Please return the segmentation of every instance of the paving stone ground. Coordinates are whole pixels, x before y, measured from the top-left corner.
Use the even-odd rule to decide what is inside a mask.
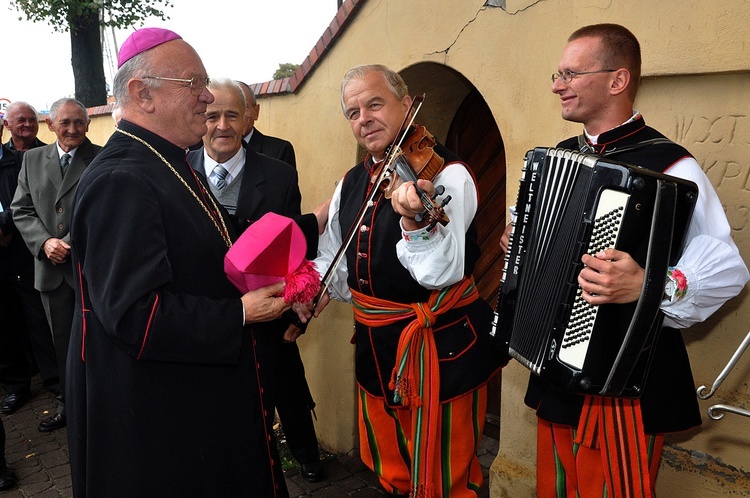
[[[51,433],[42,433],[37,430],[38,422],[54,413],[56,407],[53,395],[41,388],[37,378],[32,386],[32,399],[16,413],[2,416],[6,432],[6,456],[9,466],[19,478],[19,484],[17,488],[0,493],[1,498],[72,498],[72,492],[66,430],[58,430]],[[324,467],[328,478],[318,483],[309,483],[303,479],[297,470],[293,469],[286,472],[286,481],[291,497],[333,498],[344,497],[366,498],[387,496],[379,485],[376,475],[362,464],[356,453],[326,456]],[[491,438],[485,438],[478,453],[485,481],[478,497],[488,498],[488,470],[497,453],[498,441]]]

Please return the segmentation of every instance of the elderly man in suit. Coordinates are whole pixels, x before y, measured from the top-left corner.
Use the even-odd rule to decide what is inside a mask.
[[[250,86],[243,82],[237,81],[245,98],[246,106],[246,114],[248,118],[243,133],[244,139],[251,149],[262,154],[278,159],[290,165],[296,170],[296,161],[294,149],[292,145],[289,141],[279,138],[262,134],[254,125],[259,116],[260,106]]]
[[[251,117],[245,112],[246,104],[240,85],[228,79],[213,79],[209,87],[216,100],[207,107],[207,134],[203,137],[204,147],[188,154],[188,162],[198,171],[206,176],[213,194],[232,216],[239,233],[268,212],[292,217],[302,229],[308,243],[307,259],[313,259],[317,252],[317,240],[320,229],[316,213],[301,215],[301,197],[296,170],[288,164],[260,153],[243,143],[243,133]],[[265,346],[268,354],[278,359],[278,369],[264,382],[282,422],[290,449],[300,464],[303,478],[312,482],[320,481],[324,475],[311,413],[315,405],[304,375],[304,369],[297,344],[293,341],[282,342],[282,335],[291,322],[282,318],[272,323],[276,328],[275,334],[259,333],[255,338]],[[317,210],[324,226],[327,210],[323,206]]]
[[[54,340],[60,378],[63,385],[75,298],[73,287],[73,269],[70,259],[70,239],[69,230],[70,214],[79,180],[83,172],[102,147],[91,143],[86,136],[90,121],[87,110],[83,104],[73,98],[64,98],[53,103],[46,121],[49,128],[57,137],[55,143],[30,150],[24,155],[16,192],[11,205],[14,221],[28,248],[35,257],[34,287],[40,291],[43,305]],[[66,426],[63,398],[61,393],[57,413],[41,422],[38,428],[44,433]]]

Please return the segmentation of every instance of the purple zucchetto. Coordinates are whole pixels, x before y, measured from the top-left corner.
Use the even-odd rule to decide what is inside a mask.
[[[122,45],[118,54],[118,69],[126,62],[137,55],[166,42],[183,38],[175,32],[161,28],[143,28],[137,30],[128,37]]]

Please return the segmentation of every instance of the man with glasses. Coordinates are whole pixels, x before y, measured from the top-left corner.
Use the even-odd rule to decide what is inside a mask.
[[[69,388],[69,442],[74,497],[145,496],[288,496],[272,433],[264,423],[263,387],[259,381],[257,349],[248,325],[273,320],[289,308],[279,296],[283,282],[242,295],[227,279],[222,263],[235,235],[231,222],[205,182],[186,162],[186,149],[207,133],[207,106],[213,102],[204,65],[195,50],[171,30],[148,28],[135,31],[121,46],[113,89],[122,114],[117,130],[81,180],[72,219],[73,258],[78,272],[76,315],[72,331]]]
[[[685,345],[679,330],[704,320],[742,289],[748,278],[748,271],[731,237],[731,232],[720,201],[706,176],[689,152],[646,125],[643,116],[633,108],[640,77],[641,63],[639,43],[631,32],[619,25],[601,24],[581,28],[570,36],[564,49],[557,73],[552,75],[552,91],[560,97],[563,119],[583,124],[583,133],[560,143],[561,148],[581,150],[690,180],[698,184],[700,192],[693,218],[687,233],[684,253],[675,267],[670,268],[661,309],[666,318],[656,346],[656,353],[640,399],[633,402],[614,402],[615,408],[603,408],[602,397],[569,394],[532,374],[524,402],[538,412],[538,431],[537,491],[540,498],[611,496],[652,496],[665,433],[687,430],[701,423],[693,379]],[[641,293],[644,271],[629,254],[611,248],[592,255],[584,255],[581,260],[585,266],[578,277],[586,301],[593,305],[635,302]],[[624,446],[618,457],[606,452],[611,434],[605,421],[626,414],[633,414],[635,429],[617,434],[618,439],[637,446]]]

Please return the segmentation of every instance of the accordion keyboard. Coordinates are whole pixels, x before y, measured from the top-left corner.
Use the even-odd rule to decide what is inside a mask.
[[[598,306],[592,306],[583,299],[581,286],[578,284],[576,295],[566,329],[563,335],[560,350],[558,356],[561,362],[582,370],[598,311]],[[593,255],[602,250],[615,247],[620,230],[629,194],[613,190],[605,190],[601,193],[596,212],[592,232],[586,252]]]

